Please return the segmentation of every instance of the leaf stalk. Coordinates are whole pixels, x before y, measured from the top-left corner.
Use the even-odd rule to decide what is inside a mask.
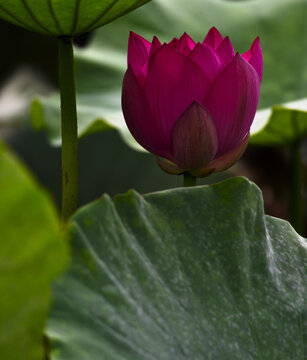
[[[192,187],[196,186],[197,179],[189,173],[187,172],[186,172],[182,175],[184,175],[184,187]]]
[[[70,216],[74,213],[77,208],[78,200],[78,146],[77,123],[76,89],[75,82],[75,72],[73,46],[72,37],[58,37],[59,49],[59,80],[61,99],[61,119],[62,141],[62,211],[61,216],[63,223],[66,223]]]

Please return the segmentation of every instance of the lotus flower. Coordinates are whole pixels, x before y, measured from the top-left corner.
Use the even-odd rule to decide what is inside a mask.
[[[202,177],[214,172],[225,170],[237,161],[246,149],[251,125],[254,118],[259,99],[263,65],[262,53],[259,38],[255,39],[249,51],[241,55],[235,52],[228,37],[223,38],[216,28],[212,28],[202,43],[196,43],[185,32],[180,39],[175,38],[167,44],[161,44],[156,36],[151,43],[135,33],[130,34],[128,50],[128,69],[123,80],[122,102],[123,112],[128,128],[138,143],[151,153],[155,154],[161,168],[170,174],[179,174],[187,172],[196,177]]]

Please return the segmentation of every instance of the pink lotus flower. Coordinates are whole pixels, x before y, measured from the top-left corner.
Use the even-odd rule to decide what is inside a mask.
[[[188,172],[194,176],[203,177],[213,172],[225,170],[240,158],[247,146],[250,128],[258,105],[263,65],[262,53],[259,38],[255,39],[249,51],[241,55],[235,53],[228,36],[224,39],[216,29],[212,28],[202,43],[195,43],[185,32],[180,39],[173,39],[170,43],[162,45],[156,36],[151,43],[135,33],[130,34],[128,53],[128,69],[123,80],[122,103],[124,116],[128,127],[135,139],[148,151],[155,154],[162,169],[173,174]]]

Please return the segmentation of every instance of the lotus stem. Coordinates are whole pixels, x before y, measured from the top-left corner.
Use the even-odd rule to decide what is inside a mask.
[[[191,187],[196,186],[196,177],[192,176],[190,173],[186,172],[184,174],[184,187]]]
[[[59,80],[61,99],[61,118],[62,140],[62,211],[61,216],[63,223],[67,222],[70,216],[74,213],[77,208],[78,200],[78,146],[77,123],[76,91],[75,82],[75,71],[74,64],[73,43],[71,37],[61,37],[58,39],[59,45]]]

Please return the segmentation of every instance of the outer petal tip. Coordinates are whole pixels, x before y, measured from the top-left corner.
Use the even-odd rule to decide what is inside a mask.
[[[217,52],[218,56],[219,56],[220,60],[223,64],[225,66],[232,60],[235,55],[235,53],[231,42],[230,41],[229,37],[227,36],[219,46],[216,52]]]
[[[162,45],[158,38],[155,36],[154,36],[152,41],[149,55],[149,58],[151,58],[155,53]]]
[[[130,33],[128,45],[128,65],[132,65],[131,66],[133,70],[136,75],[141,72],[144,65],[148,60],[151,43],[139,35],[135,33],[131,30]]]
[[[250,49],[245,53],[242,54],[242,57],[253,66],[257,73],[261,82],[262,79],[263,71],[263,56],[261,46],[260,39],[258,36],[253,42]]]
[[[203,44],[209,45],[210,46],[215,49],[217,49],[222,42],[223,40],[223,38],[219,31],[214,27],[212,27],[209,31],[203,42]]]
[[[184,32],[182,36],[178,39],[179,38],[172,38],[174,39],[167,44],[174,48],[178,51],[188,56],[194,48],[196,44],[195,43],[193,39],[185,32]]]

